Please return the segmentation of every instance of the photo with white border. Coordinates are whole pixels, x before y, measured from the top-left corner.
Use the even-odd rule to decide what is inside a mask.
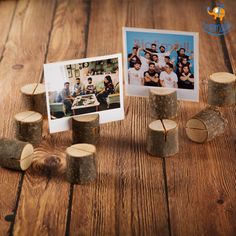
[[[153,29],[147,29],[128,27],[123,27],[124,74],[126,95],[131,96],[149,96],[149,88],[166,88],[176,90],[178,99],[198,102],[199,100],[199,36],[197,32],[188,32]]]
[[[110,55],[91,58],[78,59],[67,61],[44,64],[44,74],[46,91],[47,109],[50,133],[65,131],[71,129],[71,117],[79,115],[84,115],[94,113],[98,113],[100,117],[100,124],[124,119],[124,109],[123,86],[122,75],[123,77],[122,64],[122,54],[115,54]]]

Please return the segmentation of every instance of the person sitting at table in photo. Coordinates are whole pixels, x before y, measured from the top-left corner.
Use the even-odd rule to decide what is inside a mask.
[[[79,95],[83,95],[84,93],[83,88],[83,84],[82,86],[80,78],[76,78],[76,82],[74,86],[73,98],[74,97],[79,96]]]
[[[141,70],[141,66],[140,62],[136,61],[138,62],[135,63],[133,68],[129,68],[128,71],[128,83],[134,85],[143,85],[143,71]]]
[[[70,88],[70,84],[69,82],[65,82],[64,84],[64,88],[63,89],[60,93],[60,96],[64,105],[65,105],[65,111],[67,115],[71,115],[72,113],[72,109],[71,111],[72,104],[74,100],[74,97],[71,96]]]
[[[109,95],[114,93],[114,85],[112,81],[112,79],[110,75],[106,75],[108,76],[105,76],[104,81],[104,87],[96,96],[97,99],[100,103],[105,104],[107,105],[107,101],[106,100],[108,96]]]
[[[179,88],[188,89],[194,89],[194,76],[190,71],[189,67],[186,65],[182,67],[183,72],[181,74],[179,78],[178,85]]]
[[[144,73],[144,86],[156,86],[156,87],[160,86],[159,83],[159,79],[158,74],[155,70],[155,65],[152,61],[150,64],[149,62],[149,70]]]
[[[86,85],[85,92],[87,94],[95,94],[96,92],[96,86],[92,83],[92,79],[90,76],[88,79],[88,84]]]
[[[162,69],[161,65],[159,61],[158,55],[154,54],[152,57],[152,61],[155,65],[155,70],[159,75]]]
[[[178,88],[177,84],[178,80],[178,78],[176,74],[173,70],[173,64],[169,63],[167,63],[165,67],[165,71],[162,71],[160,75],[160,83],[162,87],[174,88]]]
[[[188,61],[188,57],[184,57],[182,58],[181,58],[179,63],[177,65],[177,73],[181,74],[183,71],[182,70],[183,66],[188,66],[190,69],[192,67],[191,63]]]
[[[132,68],[134,67],[134,63],[138,61],[141,63],[141,62],[137,54],[138,54],[138,47],[133,47],[132,49],[132,53],[128,54],[128,57],[129,67]]]

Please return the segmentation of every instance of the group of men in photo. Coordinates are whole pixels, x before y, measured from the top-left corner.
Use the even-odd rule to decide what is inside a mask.
[[[128,74],[128,83],[132,85],[139,85],[159,87],[177,88],[188,89],[194,89],[194,76],[191,70],[192,65],[191,65],[190,61],[194,55],[186,55],[186,48],[180,48],[177,44],[173,45],[169,51],[167,51],[164,45],[160,45],[157,51],[157,46],[154,42],[150,48],[141,48],[136,45],[132,48],[132,53],[128,54],[128,61],[129,65]],[[174,49],[177,54],[177,60],[172,60],[174,59],[169,57]],[[140,55],[140,51],[144,51],[144,56]]]
[[[92,77],[88,77],[86,85],[82,84],[80,78],[76,78],[76,82],[73,87],[72,91],[71,92],[71,87],[69,82],[65,82],[64,84],[64,88],[62,90],[59,94],[60,97],[59,100],[64,103],[65,107],[65,112],[70,115],[72,114],[72,110],[71,109],[73,102],[77,96],[85,95],[94,94],[99,102],[103,104],[106,104],[106,99],[108,95],[114,93],[114,85],[110,75],[106,75],[103,80],[104,86],[100,91],[97,91],[96,85],[93,82]]]

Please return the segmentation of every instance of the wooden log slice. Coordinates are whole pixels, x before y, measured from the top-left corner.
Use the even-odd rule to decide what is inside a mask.
[[[150,112],[151,117],[155,118],[156,119],[169,119],[173,118],[177,116],[177,111],[178,107],[177,102],[177,95],[176,90],[166,89],[161,89],[155,88],[157,89],[150,89],[149,92]]]
[[[34,111],[24,111],[26,112],[22,112],[15,115],[15,135],[17,139],[28,142],[34,145],[34,146],[38,146],[40,143],[42,139],[43,122],[43,118],[41,114]]]
[[[46,96],[46,94],[45,85],[40,83],[31,83],[33,84],[28,84],[22,87],[21,89],[22,95],[23,93],[26,97],[26,101],[29,105],[29,109],[40,113],[45,116],[46,115],[47,115]]]
[[[229,106],[234,104],[235,103],[236,95],[236,76],[230,73],[224,72],[219,72],[211,75],[208,82],[208,104],[215,106]]]
[[[176,154],[179,150],[178,130],[178,126],[176,122],[171,120],[165,119],[163,120],[157,120],[150,123],[148,127],[147,140],[147,152],[153,156],[166,157]]]
[[[67,148],[66,153],[67,153],[66,166],[67,179],[70,183],[77,184],[85,184],[95,180],[97,176],[97,166],[95,157],[96,149],[94,145],[88,144],[76,144]]]
[[[72,140],[73,144],[79,143],[83,143],[94,144],[94,145],[98,142],[100,134],[99,115],[100,114],[90,114],[92,115],[78,116],[72,117]]]
[[[189,139],[195,142],[199,143],[203,143],[211,140],[220,135],[224,133],[226,127],[228,122],[217,108],[212,107],[208,107],[198,113],[188,120],[186,124],[186,133]]]
[[[16,140],[7,139],[5,138],[1,138],[0,141],[0,166],[16,170],[24,170],[28,169],[32,162],[33,158],[33,154],[34,150],[32,145],[28,143]]]

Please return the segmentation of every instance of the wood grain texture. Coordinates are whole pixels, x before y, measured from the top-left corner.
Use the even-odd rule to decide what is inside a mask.
[[[12,171],[10,175],[7,169],[0,168],[0,189],[4,189],[4,191],[0,191],[0,200],[1,198],[0,205],[0,235],[6,234],[10,226],[10,222],[5,220],[5,215],[11,215],[12,217],[12,212],[14,208],[18,182],[20,176]],[[16,5],[16,1],[0,1],[0,29],[1,33],[0,42],[0,62],[2,61],[5,48],[7,40],[11,26],[15,11]],[[0,123],[4,122],[1,113]],[[2,126],[0,129],[0,137],[2,137]],[[0,108],[2,108],[2,101],[0,98]],[[11,196],[10,202],[8,197]],[[1,75],[0,80],[3,79]]]
[[[198,31],[200,34],[200,103],[181,102],[180,130],[180,149],[179,154],[172,158],[166,160],[167,177],[170,212],[171,230],[173,235],[235,235],[236,230],[234,222],[236,217],[236,203],[235,180],[236,176],[235,141],[235,135],[233,130],[235,129],[235,117],[233,118],[232,109],[226,110],[227,117],[231,117],[228,128],[224,136],[216,139],[206,145],[200,145],[192,144],[187,138],[184,129],[187,119],[200,110],[205,106],[207,97],[207,78],[211,73],[219,71],[227,71],[227,66],[225,62],[220,38],[209,35],[204,32],[202,28],[202,22],[208,19],[206,8],[210,3],[207,1],[189,1],[161,0],[156,7],[155,27],[178,30],[185,30]],[[180,16],[184,16],[185,19],[192,19],[190,20],[183,20]],[[161,7],[162,11],[158,11]],[[178,5],[178,10],[175,9]]]
[[[65,151],[67,147],[71,145],[71,132],[65,132],[52,135],[48,134],[48,129],[47,124],[45,124],[43,141],[38,149],[36,149],[36,157],[30,170],[26,173],[22,188],[21,198],[19,202],[19,207],[13,232],[17,235],[64,235],[66,230],[67,213],[70,184],[66,181],[65,174]],[[77,0],[79,1],[58,1],[55,11],[55,16],[53,22],[53,26],[47,53],[46,62],[71,59],[77,57],[84,57],[83,53],[85,45],[85,33],[87,22],[87,5],[86,1]],[[53,14],[53,9],[50,9],[50,14]],[[32,221],[37,223],[31,225]],[[50,21],[47,22],[50,26]]]
[[[235,26],[236,18],[236,12],[235,10],[236,6],[236,2],[233,0],[227,0],[223,2],[224,4],[225,9],[226,13],[225,18],[225,22],[231,24],[231,29],[224,37],[230,60],[231,64],[234,74],[236,74],[236,30]]]
[[[14,12],[14,1],[0,1],[1,16],[0,27],[4,50],[0,47],[0,57],[3,51],[3,56],[0,65],[0,105],[1,111],[0,136],[13,137],[13,120],[14,114],[25,109],[25,104],[21,101],[20,88],[25,83],[39,82],[42,78],[42,65],[44,61],[49,62],[122,52],[122,26],[126,26],[194,31],[200,31],[200,103],[180,102],[179,126],[180,138],[180,153],[164,161],[146,154],[146,127],[151,122],[148,112],[149,105],[146,98],[125,98],[125,106],[126,120],[102,125],[100,142],[97,146],[97,154],[99,175],[96,182],[85,186],[73,186],[65,182],[65,148],[71,145],[71,132],[49,135],[47,124],[45,122],[43,142],[36,150],[32,166],[24,176],[15,172],[0,168],[0,235],[7,235],[11,221],[14,220],[14,209],[19,198],[19,203],[14,228],[14,235],[65,235],[66,228],[71,235],[217,235],[236,235],[235,221],[236,217],[236,123],[235,112],[232,107],[222,109],[229,122],[226,134],[204,145],[193,144],[188,140],[184,129],[187,119],[205,107],[207,99],[207,80],[209,75],[218,71],[228,71],[231,66],[227,57],[228,53],[235,73],[235,30],[224,37],[226,48],[221,38],[208,35],[202,30],[202,23],[210,17],[205,11],[210,1],[168,0],[150,1],[132,0],[127,1],[97,0],[57,0],[57,7],[54,1],[18,0],[15,16]],[[225,0],[226,16],[233,24],[235,21],[235,0]],[[68,209],[69,199],[72,205],[71,218]],[[12,23],[9,20],[14,15]],[[9,94],[15,94],[9,98]]]
[[[5,47],[4,54],[0,66],[0,78],[1,98],[0,107],[1,111],[0,134],[1,137],[5,137],[12,138],[14,135],[13,127],[14,123],[14,114],[25,109],[25,105],[21,99],[20,89],[23,84],[37,81],[42,71],[42,64],[44,60],[45,50],[45,45],[47,44],[49,24],[53,10],[53,3],[42,1],[18,1],[16,9]],[[0,188],[5,190],[0,192],[0,210],[0,234],[5,235],[9,228],[11,220],[14,220],[14,213],[16,205],[18,186],[21,183],[22,177],[18,172],[9,171],[4,169],[0,169]],[[9,216],[8,221],[5,220],[5,216]]]
[[[168,220],[165,195],[162,166],[162,160],[153,158],[146,153],[146,128],[150,120],[147,115],[148,111],[148,99],[140,98],[126,98],[125,103],[126,117],[124,121],[102,125],[100,141],[97,145],[98,175],[96,183],[86,186],[74,186],[71,219],[70,235],[168,235]],[[122,52],[122,26],[131,26],[135,24],[140,27],[152,27],[152,16],[148,10],[152,7],[152,2],[134,1],[91,1],[91,8],[87,52],[87,57]]]
[[[11,28],[12,20],[13,19],[17,3],[15,2],[17,1],[0,1],[0,13],[1,11],[0,20],[0,28],[1,32],[0,43],[0,62],[2,59],[5,48],[5,44],[7,40],[10,28]]]

